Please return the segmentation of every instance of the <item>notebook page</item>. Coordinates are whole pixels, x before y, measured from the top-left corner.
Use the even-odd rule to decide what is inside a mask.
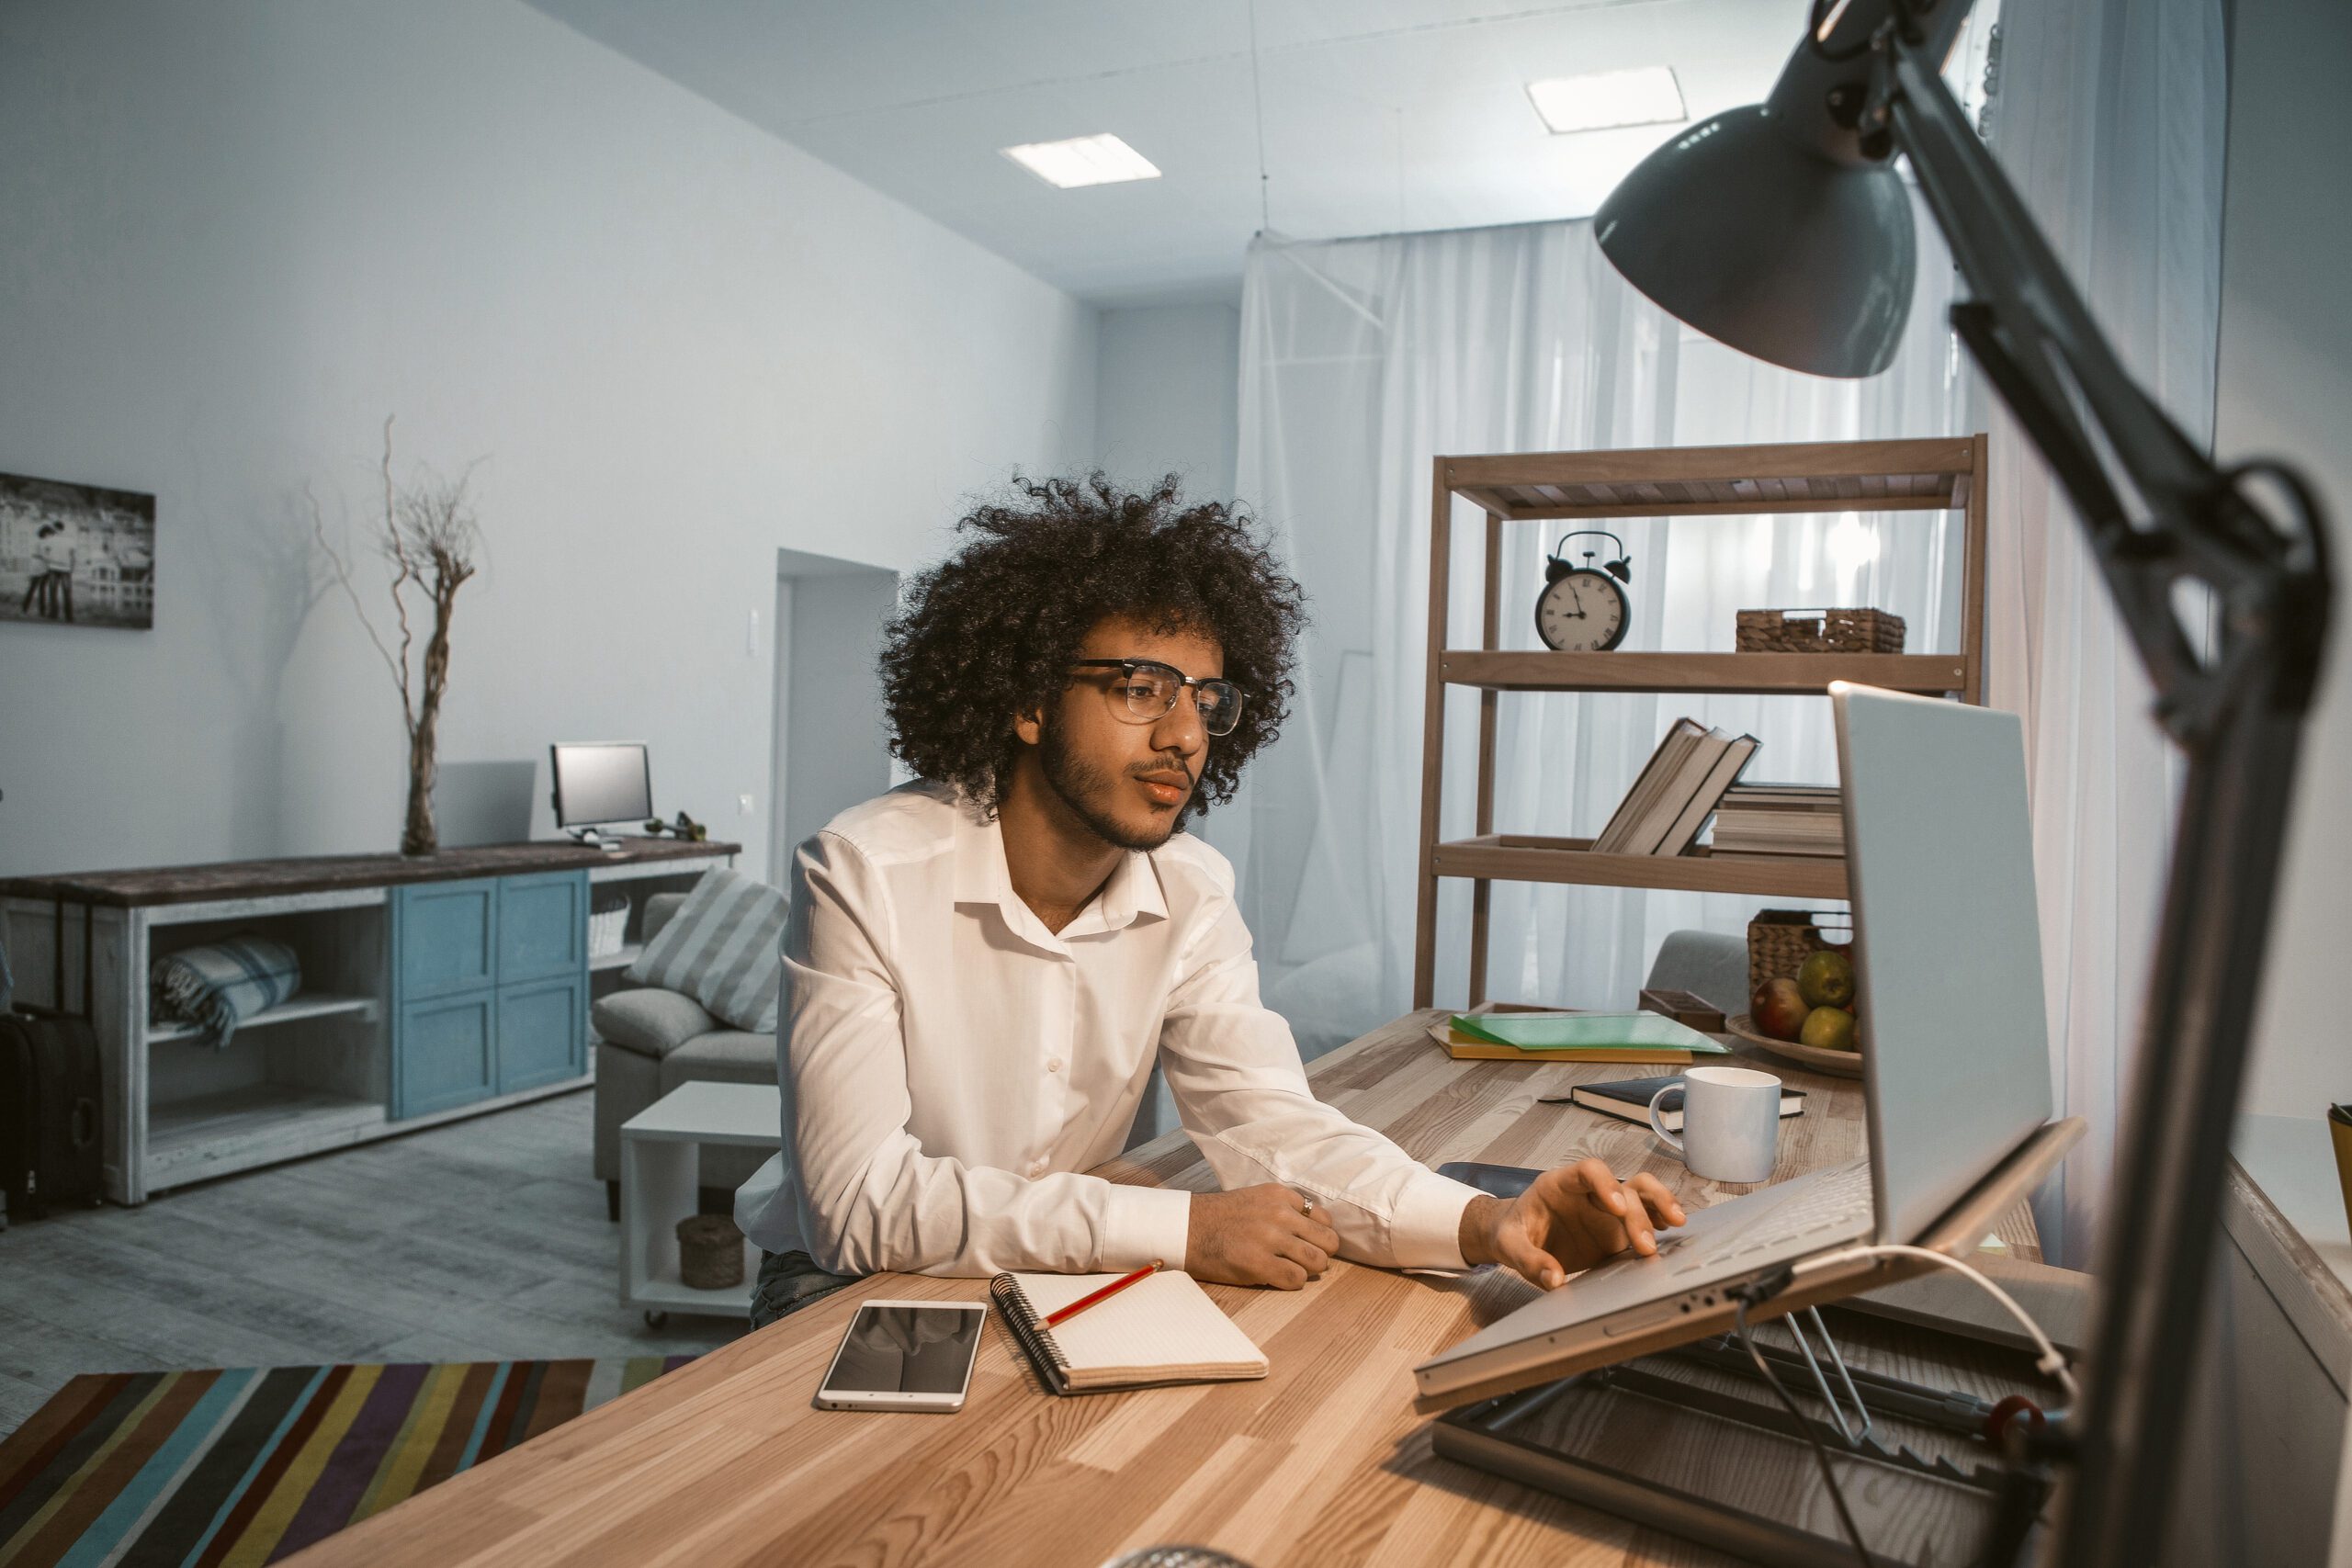
[[[1049,1330],[1074,1375],[1096,1369],[1170,1369],[1266,1365],[1263,1354],[1187,1273],[1161,1270]],[[1065,1275],[1020,1273],[1014,1278],[1041,1318],[1122,1277],[1116,1274]]]

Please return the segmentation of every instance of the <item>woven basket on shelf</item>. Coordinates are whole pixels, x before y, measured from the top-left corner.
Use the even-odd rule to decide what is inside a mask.
[[[1811,953],[1826,948],[1847,946],[1852,938],[1850,915],[1843,911],[1767,909],[1758,911],[1747,927],[1748,981],[1751,995],[1770,978],[1794,978]]]
[[[1901,653],[1904,644],[1905,626],[1902,616],[1866,607],[1781,610],[1742,610],[1736,613],[1736,652]]]
[[[682,1282],[689,1288],[705,1290],[729,1289],[741,1283],[743,1277],[743,1235],[729,1217],[716,1214],[696,1214],[682,1221],[677,1224]]]

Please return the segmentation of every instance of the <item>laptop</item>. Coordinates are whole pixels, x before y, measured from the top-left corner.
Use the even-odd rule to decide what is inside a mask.
[[[1868,1241],[1917,1243],[2050,1121],[2052,1088],[2020,720],[2013,714],[1842,682],[1832,683],[1851,904],[1854,908],[1869,1156],[1693,1211],[1683,1227],[1661,1234],[1656,1257],[1624,1257],[1586,1271],[1415,1370],[1424,1409],[1542,1371],[1547,1377],[1659,1348],[1658,1337],[1682,1320],[1694,1337],[1718,1331],[1730,1289],[1780,1267]]]

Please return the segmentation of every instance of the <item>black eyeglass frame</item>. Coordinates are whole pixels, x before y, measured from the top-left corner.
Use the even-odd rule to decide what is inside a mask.
[[[1164,674],[1176,682],[1166,705],[1158,714],[1138,714],[1130,696],[1126,702],[1127,712],[1136,723],[1155,723],[1172,711],[1182,688],[1188,687],[1219,695],[1217,717],[1226,718],[1221,728],[1210,714],[1200,714],[1204,730],[1212,736],[1229,735],[1238,725],[1248,694],[1238,684],[1219,677],[1198,678],[1190,676],[1173,666],[1159,660],[1129,658],[1072,660],[1073,669],[1115,669],[1131,677],[1144,670]]]

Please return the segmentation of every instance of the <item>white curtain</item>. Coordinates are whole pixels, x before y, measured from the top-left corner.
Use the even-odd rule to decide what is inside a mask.
[[[1965,428],[1958,361],[1944,321],[1952,285],[1948,255],[1923,215],[1920,281],[1909,337],[1893,369],[1871,381],[1827,381],[1767,367],[1687,331],[1622,281],[1584,221],[1330,243],[1256,244],[1245,269],[1238,494],[1259,510],[1313,600],[1296,708],[1281,741],[1253,767],[1244,798],[1207,819],[1204,833],[1235,859],[1270,1003],[1287,1015],[1310,1055],[1395,1016],[1411,1000],[1432,455],[1947,434]],[[1631,649],[1730,649],[1736,609],[1871,604],[1905,615],[1911,651],[1957,648],[1961,523],[1956,514],[1911,513],[1633,520],[1615,525],[1633,559]],[[1818,698],[1504,694],[1495,817],[1499,830],[1589,837],[1599,829],[1666,728],[1684,715],[1762,739],[1749,779],[1829,782],[1837,776],[1827,704]],[[1630,1005],[1657,942],[1678,927],[1743,932],[1756,898],[1497,883],[1488,987],[1497,997],[1575,1005]],[[1501,644],[1538,648],[1531,614],[1556,525],[1504,524]],[[1476,694],[1462,690],[1449,698],[1442,834],[1472,832]],[[1484,514],[1456,508],[1452,644],[1477,644]],[[1440,905],[1438,999],[1466,995],[1469,885],[1447,883]]]
[[[2133,1063],[2169,841],[2177,758],[2149,716],[2150,691],[2069,505],[2011,420],[1990,412],[1989,701],[2025,716],[2056,1098],[2063,1112],[2086,1116],[2090,1136],[2035,1206],[2045,1247],[2056,1261],[2085,1267],[2112,1157],[2115,1122]],[[2131,370],[2199,446],[2211,445],[2215,387],[2226,85],[2222,0],[2005,0],[1999,88],[1990,108],[1993,146]]]

